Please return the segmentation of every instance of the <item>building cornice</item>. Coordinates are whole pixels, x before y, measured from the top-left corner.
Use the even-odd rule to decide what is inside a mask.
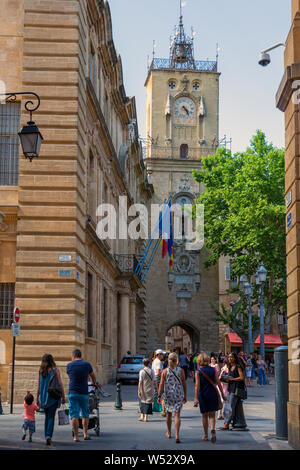
[[[296,90],[293,86],[293,82],[300,79],[300,63],[296,63],[287,67],[284,74],[282,79],[278,90],[276,96],[276,107],[284,113],[290,101],[293,94]]]

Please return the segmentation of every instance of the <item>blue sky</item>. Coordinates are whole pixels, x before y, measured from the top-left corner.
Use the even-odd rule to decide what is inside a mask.
[[[189,34],[192,25],[196,31],[195,44],[195,59],[214,59],[216,55],[216,43],[219,43],[220,99],[220,139],[225,135],[233,140],[232,148],[234,152],[246,149],[251,137],[258,128],[262,129],[273,144],[280,147],[284,147],[284,124],[283,115],[275,106],[275,95],[282,77],[284,68],[283,48],[277,49],[271,53],[272,64],[265,68],[258,65],[259,51],[278,42],[285,42],[291,23],[291,0],[186,0],[186,5],[183,10],[185,29]],[[147,74],[147,56],[152,57],[152,43],[156,41],[156,57],[169,57],[169,38],[179,17],[179,0],[109,0],[112,15],[113,33],[115,46],[122,59],[125,88],[128,96],[136,95],[140,134],[144,138],[146,121],[144,84]]]

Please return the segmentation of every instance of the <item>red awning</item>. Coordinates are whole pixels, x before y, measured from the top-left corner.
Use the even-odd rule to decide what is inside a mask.
[[[279,346],[283,344],[281,340],[280,335],[274,334],[265,334],[264,337],[264,344],[267,345],[274,345]],[[259,335],[254,344],[257,345],[261,344],[260,343],[260,335]]]
[[[242,340],[238,335],[237,333],[228,333],[228,337],[229,341],[232,345],[241,345],[243,344]]]

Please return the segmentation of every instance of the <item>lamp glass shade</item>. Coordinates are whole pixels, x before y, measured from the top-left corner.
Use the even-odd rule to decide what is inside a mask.
[[[248,279],[246,275],[244,274],[240,276],[240,282],[244,284],[248,282]]]
[[[31,159],[39,156],[40,149],[43,138],[38,129],[33,122],[29,122],[28,125],[23,127],[22,131],[18,134],[21,142],[23,153],[25,157]]]
[[[262,262],[257,272],[259,279],[260,283],[262,283],[266,282],[267,272],[267,271],[264,266]]]
[[[247,281],[244,285],[244,291],[245,295],[250,296],[254,295],[253,294],[253,289],[250,283],[248,282]]]

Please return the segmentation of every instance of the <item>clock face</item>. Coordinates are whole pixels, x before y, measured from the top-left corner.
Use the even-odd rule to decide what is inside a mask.
[[[190,99],[185,97],[182,97],[177,100],[175,104],[174,111],[174,122],[178,124],[187,125],[194,125],[195,121],[195,106],[194,102]]]

